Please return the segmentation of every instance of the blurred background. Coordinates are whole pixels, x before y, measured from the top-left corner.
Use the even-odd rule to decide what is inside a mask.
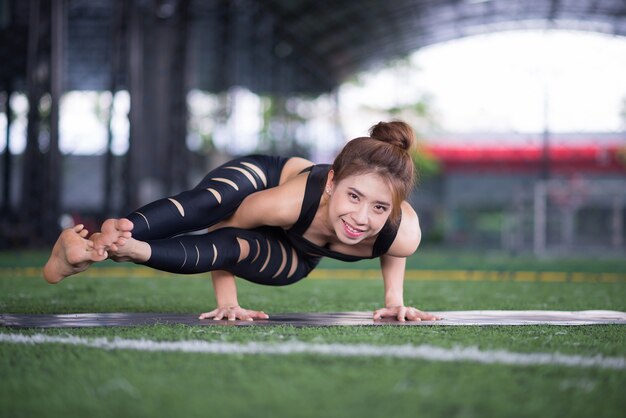
[[[306,157],[318,163],[329,163],[348,139],[364,135],[377,121],[398,118],[409,122],[418,133],[420,145],[415,160],[421,176],[411,200],[420,217],[424,236],[423,245],[483,250],[540,256],[590,254],[621,257],[625,254],[626,188],[626,6],[625,0],[263,0],[0,0],[0,249],[43,248],[53,243],[62,228],[84,222],[93,231],[105,217],[122,215],[143,204],[193,186],[205,173],[233,156],[257,152]]]

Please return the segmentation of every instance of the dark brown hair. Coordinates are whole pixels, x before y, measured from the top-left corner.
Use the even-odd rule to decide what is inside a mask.
[[[332,168],[334,172],[334,181],[339,182],[349,176],[367,173],[376,173],[389,182],[392,191],[393,207],[390,217],[393,222],[398,222],[400,218],[402,201],[406,199],[415,183],[416,170],[411,154],[416,145],[415,134],[409,125],[401,121],[393,121],[389,122],[380,122],[369,129],[370,136],[356,138],[348,142],[335,159]]]

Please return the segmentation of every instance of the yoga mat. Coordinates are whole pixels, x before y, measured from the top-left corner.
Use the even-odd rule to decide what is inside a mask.
[[[527,325],[583,325],[606,324],[626,324],[626,312],[596,310],[590,311],[518,311],[484,310],[482,311],[452,311],[430,312],[444,319],[436,321],[411,321],[401,322],[388,318],[376,321],[372,320],[372,312],[297,313],[270,314],[270,319],[253,321],[199,320],[197,314],[157,313],[89,313],[67,314],[0,314],[0,326],[18,328],[78,328],[82,327],[141,326],[160,324],[172,325],[177,324],[200,326],[270,326],[285,325],[298,327],[353,326],[478,326]]]

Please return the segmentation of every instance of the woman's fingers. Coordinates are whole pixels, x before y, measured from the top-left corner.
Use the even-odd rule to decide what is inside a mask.
[[[269,317],[267,314],[262,311],[255,311],[249,310],[248,313],[250,318],[253,319],[268,319]]]
[[[199,317],[199,319],[207,319],[220,320],[225,319],[230,321],[241,320],[248,321],[252,321],[255,319],[267,319],[270,317],[262,311],[257,311],[244,309],[240,307],[232,307],[230,308],[218,308],[210,312],[202,313]]]
[[[441,318],[427,312],[422,311],[415,308],[409,308],[414,311],[414,315],[415,314],[418,321],[422,320],[431,321],[436,320],[440,320]]]
[[[429,320],[440,320],[443,318],[427,313],[422,313],[427,317],[422,317],[422,319]]]
[[[214,310],[209,312],[203,313],[199,316],[199,319],[208,319],[214,317],[218,310],[216,309]]]
[[[383,308],[379,309],[374,312],[374,318],[375,320],[380,319],[387,317],[397,317],[398,313],[398,307],[393,307],[395,308]]]
[[[256,311],[250,311],[243,309],[239,309],[241,310],[237,313],[237,317],[239,320],[248,321],[253,321],[253,316],[254,315],[250,314]]]
[[[402,322],[406,321],[407,308],[403,306],[399,308],[396,318],[397,318],[397,320]]]
[[[407,309],[406,318],[407,320],[412,321],[420,321],[423,319],[427,319],[420,315],[421,311],[411,307]]]
[[[395,317],[396,320],[403,322],[407,320],[412,321],[435,320],[439,320],[440,318],[426,312],[421,311],[413,307],[399,306],[400,307],[384,308],[374,311],[373,319],[378,320],[387,317]]]
[[[432,314],[411,307],[411,308],[408,309],[411,310],[418,319],[415,320],[437,320],[442,319]]]

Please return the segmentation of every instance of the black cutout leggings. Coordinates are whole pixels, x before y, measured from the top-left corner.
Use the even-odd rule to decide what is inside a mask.
[[[210,172],[195,188],[172,197],[158,200],[139,209],[126,217],[135,224],[132,233],[134,238],[148,243],[151,248],[151,257],[144,265],[160,270],[174,273],[191,274],[219,270],[225,270],[252,282],[269,285],[289,285],[305,277],[318,264],[319,258],[300,253],[291,245],[282,229],[275,227],[263,227],[250,230],[229,227],[198,235],[179,235],[188,232],[202,230],[227,218],[237,209],[245,197],[257,191],[278,186],[281,172],[288,159],[280,157],[255,155],[235,159]],[[248,256],[240,261],[240,247],[238,238],[247,242],[250,249]]]

